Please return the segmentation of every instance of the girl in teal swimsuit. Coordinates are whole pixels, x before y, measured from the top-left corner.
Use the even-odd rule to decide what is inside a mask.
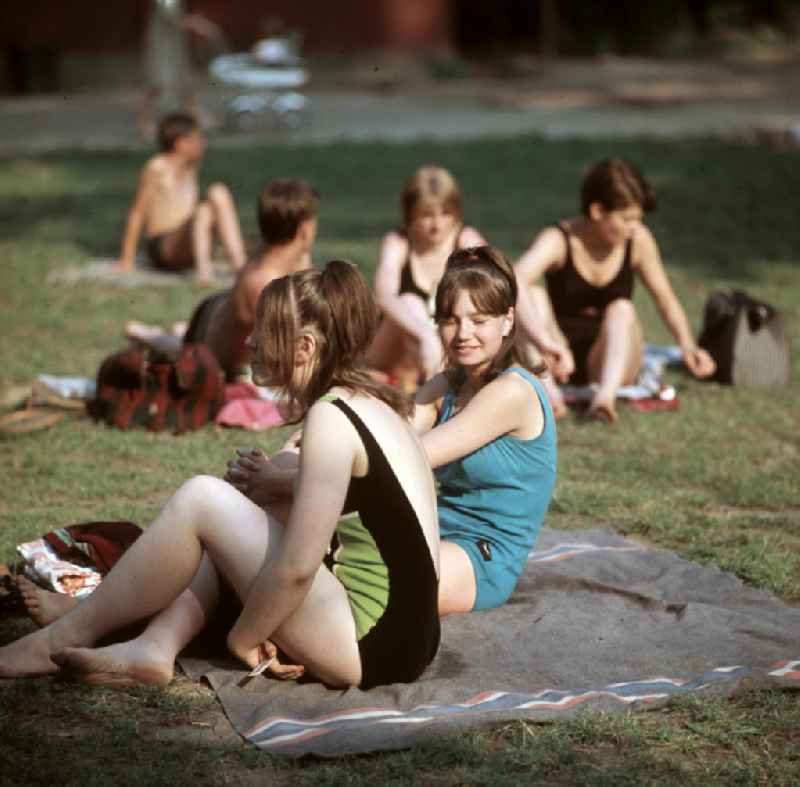
[[[501,253],[486,245],[452,253],[437,291],[435,315],[446,358],[446,369],[418,391],[414,420],[439,484],[438,507],[441,543],[440,614],[500,606],[511,594],[541,527],[556,481],[556,429],[553,415],[539,377],[544,368],[532,368],[517,348],[515,313],[517,290],[513,271]]]
[[[363,356],[376,327],[376,312],[367,284],[354,265],[333,261],[323,270],[309,270],[274,280],[261,294],[252,338],[253,374],[260,384],[285,388],[297,418],[306,418],[297,469],[264,459],[246,487],[234,473],[229,482],[208,476],[196,476],[181,487],[92,595],[45,628],[0,649],[0,678],[57,672],[86,682],[119,685],[139,682],[162,685],[171,680],[175,656],[198,631],[217,602],[220,576],[226,578],[244,605],[227,638],[228,648],[249,669],[264,662],[272,673],[285,677],[305,671],[333,686],[369,686],[415,680],[434,657],[439,639],[437,600],[439,549],[434,483],[422,446],[407,420],[412,404],[398,391],[375,383],[363,370]],[[283,478],[296,482],[295,498],[284,521],[251,490],[251,484],[280,493]],[[135,640],[100,648],[92,647],[106,635],[144,617],[151,619],[142,635]],[[275,642],[297,665],[279,665]],[[358,511],[359,519],[339,520],[343,511]]]

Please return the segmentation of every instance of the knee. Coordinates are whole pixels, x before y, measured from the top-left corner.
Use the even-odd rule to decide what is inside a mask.
[[[637,321],[637,316],[635,308],[632,301],[626,298],[620,298],[609,303],[605,310],[604,317],[604,323],[608,324],[613,321],[614,323],[632,327]]]
[[[210,506],[220,493],[220,486],[227,483],[215,477],[208,475],[198,475],[184,482],[177,490],[170,502],[171,506],[178,508],[182,516],[189,520],[194,521],[208,514]]]
[[[212,184],[208,189],[207,194],[208,201],[215,206],[222,204],[232,204],[232,196],[227,186],[220,182]]]

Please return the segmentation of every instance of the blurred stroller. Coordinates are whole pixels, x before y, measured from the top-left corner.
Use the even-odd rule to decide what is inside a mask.
[[[300,37],[297,33],[265,38],[257,41],[250,52],[219,55],[209,63],[210,76],[221,84],[237,89],[237,93],[225,103],[224,127],[232,131],[251,132],[264,129],[291,130],[299,128],[307,122],[308,100],[300,91],[309,82],[309,73],[304,61],[299,55]]]

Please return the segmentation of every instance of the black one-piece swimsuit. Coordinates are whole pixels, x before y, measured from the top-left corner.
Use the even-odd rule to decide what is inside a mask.
[[[606,285],[599,287],[587,282],[575,268],[568,232],[563,226],[555,225],[563,234],[566,242],[567,254],[564,265],[560,269],[548,271],[545,275],[546,286],[558,325],[568,342],[575,361],[575,371],[570,378],[570,383],[579,385],[588,382],[588,356],[591,348],[598,336],[606,307],[612,302],[619,299],[632,299],[634,278],[631,257],[631,240],[627,241],[622,265],[616,276]]]
[[[386,598],[374,623],[358,642],[362,671],[361,689],[391,683],[415,681],[434,657],[439,646],[440,628],[438,612],[438,582],[432,557],[419,520],[405,492],[375,438],[355,411],[340,398],[331,401],[354,426],[366,450],[369,468],[366,476],[351,479],[343,512],[358,511],[363,532],[349,532],[350,538],[373,541],[376,549],[370,566],[364,568],[374,572],[377,580],[388,577],[388,594],[376,593],[375,597]],[[347,577],[358,573],[360,567],[337,562],[340,555],[344,561],[347,550],[339,548],[335,533],[331,553],[325,563],[343,583],[353,606],[358,603],[357,589],[348,586]],[[384,566],[375,567],[375,561],[382,562]],[[375,599],[366,598],[371,605]]]

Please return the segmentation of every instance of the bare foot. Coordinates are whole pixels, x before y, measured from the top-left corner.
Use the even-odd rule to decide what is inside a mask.
[[[135,341],[148,342],[163,335],[164,333],[163,329],[159,326],[147,324],[135,320],[125,321],[123,330],[125,337]]]
[[[67,648],[53,655],[53,659],[61,668],[66,679],[86,684],[107,686],[113,688],[125,688],[142,684],[160,686],[166,686],[172,679],[174,672],[174,661],[160,649],[156,643],[140,638],[131,641],[100,648]]]
[[[593,402],[586,414],[587,419],[598,421],[611,424],[617,421],[618,415],[614,405],[606,402]]]
[[[51,643],[48,629],[42,629],[19,639],[10,644],[0,648],[0,678],[16,678],[51,674],[57,671],[58,667],[51,657]]]
[[[26,577],[19,575],[16,579],[16,585],[19,590],[29,616],[41,628],[51,623],[61,617],[77,605],[78,600],[70,596],[45,590],[31,581]]]

